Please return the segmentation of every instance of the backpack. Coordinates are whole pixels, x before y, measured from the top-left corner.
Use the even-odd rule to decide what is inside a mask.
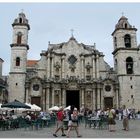
[[[57,119],[61,121],[64,119],[64,115],[62,111],[59,111],[57,114]]]

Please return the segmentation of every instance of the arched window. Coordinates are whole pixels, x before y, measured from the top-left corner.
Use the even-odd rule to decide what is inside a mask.
[[[20,57],[17,57],[16,60],[16,66],[20,66]]]
[[[22,23],[22,18],[19,18],[19,23]]]
[[[22,33],[20,31],[17,35],[17,44],[21,44],[22,38]]]
[[[127,48],[131,48],[131,38],[129,34],[127,34],[124,36],[124,41],[126,49]]]
[[[127,28],[127,23],[125,23],[125,28]]]
[[[118,68],[117,63],[117,59],[115,59],[115,69],[117,73],[117,66]]]
[[[126,60],[126,70],[127,74],[133,74],[133,59],[130,57],[129,56]]]
[[[118,38],[114,37],[114,44],[116,48],[117,46],[117,39]]]

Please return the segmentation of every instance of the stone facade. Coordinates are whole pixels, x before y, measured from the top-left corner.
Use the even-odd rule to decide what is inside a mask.
[[[139,93],[140,89],[140,54],[139,47],[137,44],[137,37],[136,33],[137,29],[133,26],[130,25],[127,18],[123,16],[122,16],[116,25],[114,32],[112,33],[114,41],[114,53],[113,51],[114,58],[115,68],[119,82],[120,88],[120,93],[121,97],[120,104],[126,104],[127,107],[132,108],[139,109],[140,107],[140,103],[139,105],[140,99]]]
[[[113,107],[118,108],[124,103],[130,107],[131,102],[125,102],[129,100],[128,94],[132,95],[131,98],[137,98],[138,101],[133,101],[134,107],[138,107],[138,102],[140,97],[138,92],[140,87],[138,84],[140,80],[139,70],[140,68],[139,64],[140,62],[138,57],[139,53],[136,40],[136,29],[121,29],[121,27],[116,27],[115,31],[112,33],[114,41],[114,49],[113,53],[114,57],[114,69],[109,66],[104,60],[104,56],[103,53],[97,50],[95,45],[86,45],[82,43],[77,42],[73,34],[68,41],[58,44],[48,44],[48,49],[41,52],[40,55],[41,56],[40,60],[27,60],[27,52],[29,48],[28,44],[28,31],[30,27],[24,13],[20,13],[18,17],[13,24],[13,42],[11,45],[11,66],[9,78],[9,83],[10,101],[14,100],[15,98],[23,102],[34,103],[42,107],[43,110],[47,110],[54,105],[66,107],[67,106],[73,104],[78,108],[85,107],[89,108],[93,110],[101,108]],[[126,74],[126,68],[125,59],[131,55],[135,63],[133,67],[135,69],[136,66],[136,73],[130,74]],[[131,34],[132,38],[131,43],[133,47],[129,48],[130,49],[124,47],[124,38],[125,34]],[[118,23],[122,22],[121,18]],[[130,92],[130,86],[132,93],[127,93]],[[117,47],[116,44],[116,39],[117,41]]]
[[[2,73],[2,66],[4,61],[0,58],[0,102],[1,104],[9,102],[8,101],[8,89],[7,91],[8,87],[7,80],[7,76],[3,76]]]

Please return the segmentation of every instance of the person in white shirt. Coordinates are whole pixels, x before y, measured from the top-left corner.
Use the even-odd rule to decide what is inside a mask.
[[[125,105],[123,105],[123,130],[128,131],[129,129],[129,119],[128,118],[130,113],[128,109],[127,109]]]
[[[99,118],[101,114],[101,112],[100,108],[97,112],[96,117]]]

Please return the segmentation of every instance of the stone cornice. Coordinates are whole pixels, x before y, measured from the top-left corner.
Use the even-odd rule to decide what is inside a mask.
[[[44,53],[40,53],[40,56],[47,56],[46,52]]]
[[[29,45],[25,44],[20,44],[14,43],[9,45],[12,47],[19,47],[17,46],[26,47],[28,51],[29,49]]]
[[[117,51],[122,50],[127,50],[131,51],[129,50],[139,51],[139,48],[119,48],[115,49],[112,53],[114,55]]]
[[[17,26],[27,26],[28,30],[30,30],[30,25],[26,23],[14,23],[13,22],[12,27]]]
[[[50,53],[58,56],[66,56],[66,53],[60,53],[52,52]]]
[[[135,28],[126,28],[128,29],[124,28],[116,28],[111,35],[113,36],[116,31],[121,30],[132,30],[137,31],[137,29]]]
[[[26,74],[26,72],[9,72],[9,74]]]
[[[140,76],[140,74],[120,74],[116,75],[119,77],[120,76],[128,76],[126,77],[131,76],[129,77],[134,76]]]

